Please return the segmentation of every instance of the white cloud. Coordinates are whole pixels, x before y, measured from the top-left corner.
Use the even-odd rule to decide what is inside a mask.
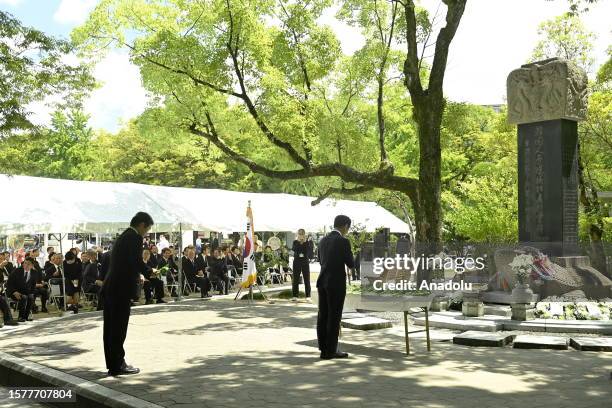
[[[141,84],[141,78],[138,67],[131,63],[127,54],[123,52],[116,51],[110,53],[97,63],[93,71],[94,76],[100,85],[84,102],[84,111],[90,116],[89,125],[96,129],[104,129],[111,132],[117,132],[124,123],[143,112],[147,103],[146,93]],[[53,104],[61,101],[58,96],[47,97],[44,101],[30,104],[27,109],[32,113],[30,119],[35,123],[41,125],[48,125],[53,111]]]
[[[15,7],[19,5],[24,1],[22,0],[0,0],[0,5],[6,5],[10,6]]]
[[[98,0],[62,0],[58,8],[54,14],[53,17],[56,22],[63,24],[78,24],[82,23],[86,20],[89,13],[95,6]]]
[[[146,106],[147,99],[145,90],[142,86],[139,69],[131,63],[127,54],[123,52],[111,52],[97,64],[94,70],[94,76],[103,85],[94,91],[90,97],[85,103],[84,109],[91,117],[89,123],[93,128],[103,128],[110,131],[117,131],[122,123],[142,113]]]

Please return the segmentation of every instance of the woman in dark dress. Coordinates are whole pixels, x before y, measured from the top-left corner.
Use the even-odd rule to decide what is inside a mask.
[[[65,258],[63,264],[67,302],[67,310],[71,310],[75,313],[77,313],[79,307],[83,307],[79,303],[82,278],[82,263],[77,261],[76,255],[71,250],[65,254]]]
[[[311,294],[310,275],[309,264],[309,258],[313,251],[312,245],[313,245],[312,241],[306,239],[305,229],[298,229],[297,239],[293,241],[292,249],[294,257],[292,268],[293,268],[292,285],[293,301],[297,301],[299,291],[300,273],[303,277],[306,298],[310,302]]]

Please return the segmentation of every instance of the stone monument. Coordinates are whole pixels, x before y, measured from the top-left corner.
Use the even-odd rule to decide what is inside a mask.
[[[572,256],[578,254],[578,203],[577,122],[586,118],[587,92],[587,77],[585,72],[570,61],[554,58],[524,65],[510,73],[507,80],[508,122],[518,125],[518,173],[519,241],[537,247],[550,255],[559,256]]]

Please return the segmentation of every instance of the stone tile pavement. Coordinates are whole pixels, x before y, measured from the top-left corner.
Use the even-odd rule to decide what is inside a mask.
[[[508,348],[475,348],[450,344],[448,332],[433,331],[432,353],[427,354],[423,336],[411,336],[412,356],[404,355],[403,327],[365,332],[343,328],[341,347],[352,355],[348,360],[319,360],[315,334],[316,306],[279,301],[275,304],[257,304],[252,306],[227,300],[193,300],[172,304],[133,308],[126,346],[128,362],[142,369],[141,375],[108,379],[105,375],[100,314],[82,314],[46,321],[0,338],[0,350],[100,383],[109,387],[167,407],[335,407],[390,407],[461,408],[465,407],[544,408],[599,408],[610,406],[612,383],[609,376],[612,369],[612,355],[608,353],[548,350],[520,350]]]

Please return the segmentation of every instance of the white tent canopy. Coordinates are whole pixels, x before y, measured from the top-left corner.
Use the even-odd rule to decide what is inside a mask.
[[[78,181],[22,176],[0,175],[0,191],[15,193],[12,200],[4,200],[0,210],[0,234],[80,232],[101,233],[111,233],[127,227],[132,216],[138,211],[146,211],[153,217],[155,224],[153,231],[163,231],[176,230],[180,223],[183,230],[217,231],[228,232],[244,230],[246,207],[249,200],[253,210],[255,231],[296,231],[299,227],[313,233],[330,228],[334,217],[339,214],[349,215],[355,225],[361,225],[369,232],[381,227],[388,227],[393,232],[408,234],[411,230],[409,225],[382,207],[373,202],[327,199],[315,206],[311,205],[313,197],[284,194],[239,192],[215,189],[201,189],[157,186],[128,183]]]

